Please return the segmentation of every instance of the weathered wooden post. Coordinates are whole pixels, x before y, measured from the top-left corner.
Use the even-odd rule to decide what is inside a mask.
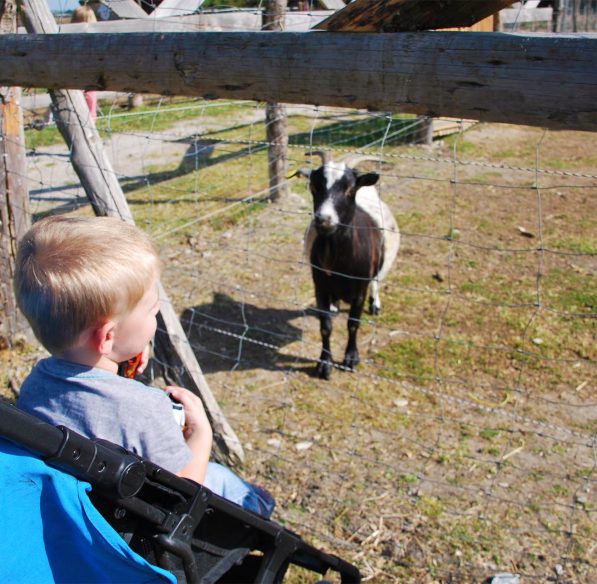
[[[560,24],[560,20],[562,0],[554,0],[553,3],[552,15],[551,28],[551,32],[555,33],[560,32],[561,29]]]
[[[94,123],[90,118],[89,111],[81,91],[54,91],[50,92],[57,124],[70,149],[73,166],[97,215],[118,217],[130,223],[134,222],[130,209],[110,162],[105,154],[101,140]],[[166,364],[173,373],[175,381],[199,395],[203,402],[214,432],[214,448],[220,459],[232,463],[241,462],[244,457],[243,449],[236,435],[227,422],[209,388],[174,309],[162,285],[160,284],[161,309],[158,318],[158,331],[155,338],[155,353],[161,363]],[[44,0],[22,0],[28,32],[53,34],[59,32],[56,23]]]
[[[124,196],[112,196],[121,191],[116,175],[109,160],[105,154],[100,136],[90,116],[89,110],[81,90],[50,90],[50,94],[55,121],[70,150],[71,162],[92,205],[96,214],[118,216],[127,221],[134,222]],[[59,32],[53,16],[44,0],[22,0],[24,22],[28,33],[37,33],[54,34]]]
[[[25,320],[17,309],[12,283],[17,242],[30,226],[30,216],[27,183],[27,170],[23,124],[23,114],[20,105],[21,89],[16,87],[0,87],[0,340],[2,344],[10,347],[18,335],[28,331]],[[17,9],[16,0],[0,0],[0,34],[13,33],[17,32]]]
[[[268,163],[270,190],[270,200],[276,201],[287,196],[288,192],[287,174],[288,170],[288,119],[285,105],[281,103],[267,103],[265,112],[266,120],[266,137],[268,144]],[[268,0],[263,16],[263,30],[276,31],[284,31],[285,15],[288,0]]]
[[[418,126],[417,131],[416,129],[417,135],[415,141],[416,144],[430,145],[433,143],[433,139],[434,121],[432,117],[428,116],[421,116],[417,118]]]

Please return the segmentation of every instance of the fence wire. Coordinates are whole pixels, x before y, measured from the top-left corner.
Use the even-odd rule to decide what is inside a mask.
[[[336,160],[351,154],[373,157],[362,164],[380,174],[380,195],[396,215],[403,239],[396,264],[381,287],[382,315],[363,314],[359,339],[362,362],[355,372],[345,371],[340,364],[346,340],[346,305],[333,319],[332,349],[336,365],[328,382],[314,374],[321,347],[309,263],[303,252],[303,235],[311,217],[311,198],[304,180],[290,178],[291,195],[272,204],[269,198],[263,104],[156,98],[141,110],[126,112],[117,100],[100,102],[98,127],[136,220],[158,242],[165,265],[163,281],[209,384],[247,453],[243,474],[271,488],[279,502],[275,518],[358,564],[367,581],[479,582],[501,571],[517,574],[526,581],[589,582],[596,578],[595,490],[597,474],[597,393],[595,389],[595,220],[597,185],[594,163],[597,152],[586,134],[436,119],[435,125],[453,128],[429,145],[413,145],[424,119],[308,106],[289,107],[289,171],[308,165],[311,151],[326,148]],[[28,177],[34,214],[91,212],[61,143],[40,143],[43,132],[29,131]],[[160,383],[160,364],[156,362],[154,383]]]

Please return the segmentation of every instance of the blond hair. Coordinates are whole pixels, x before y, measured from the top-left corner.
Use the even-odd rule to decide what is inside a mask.
[[[95,13],[92,8],[85,4],[79,7],[74,10],[71,19],[71,23],[88,23],[97,22],[97,19]]]
[[[55,216],[38,221],[21,240],[17,254],[14,283],[18,306],[26,317],[39,341],[53,354],[58,354],[72,347],[85,329],[103,324],[109,320],[123,318],[137,305],[155,278],[159,276],[160,264],[156,249],[147,235],[138,228],[116,218],[100,217],[89,218],[62,216]]]

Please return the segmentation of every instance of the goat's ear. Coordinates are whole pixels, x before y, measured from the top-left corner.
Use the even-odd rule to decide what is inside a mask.
[[[362,187],[375,185],[378,181],[380,177],[378,173],[371,173],[359,174],[358,172],[356,175],[356,183],[357,189]]]

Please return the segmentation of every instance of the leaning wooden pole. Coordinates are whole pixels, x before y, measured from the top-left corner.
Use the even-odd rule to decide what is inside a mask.
[[[81,91],[71,91],[51,90],[51,96],[56,122],[70,149],[73,166],[92,204],[96,214],[119,217],[130,223],[135,223],[130,209],[110,163],[105,154],[101,140],[94,123],[90,120],[88,108]],[[161,360],[173,369],[176,379],[184,379],[185,386],[199,395],[204,404],[214,431],[214,445],[217,457],[232,464],[242,462],[244,455],[240,442],[225,418],[204,377],[171,302],[160,284],[161,309],[158,321],[160,331],[156,335],[156,350]],[[42,33],[52,36],[58,32],[57,25],[44,0],[22,0],[27,31],[34,33]]]
[[[27,182],[27,165],[24,139],[23,114],[20,104],[21,89],[17,87],[0,87],[0,341],[2,345],[11,347],[17,336],[28,330],[25,320],[18,311],[12,284],[14,272],[17,243],[30,226],[30,215]],[[16,33],[17,28],[17,7],[16,0],[0,0],[0,34]]]
[[[433,117],[441,116],[539,126],[556,129],[597,130],[597,34],[574,35],[483,33],[433,31],[412,33],[248,32],[94,34],[42,35],[4,35],[0,40],[0,84],[56,88],[90,88],[130,92],[181,95],[360,108],[386,112],[405,112]]]

